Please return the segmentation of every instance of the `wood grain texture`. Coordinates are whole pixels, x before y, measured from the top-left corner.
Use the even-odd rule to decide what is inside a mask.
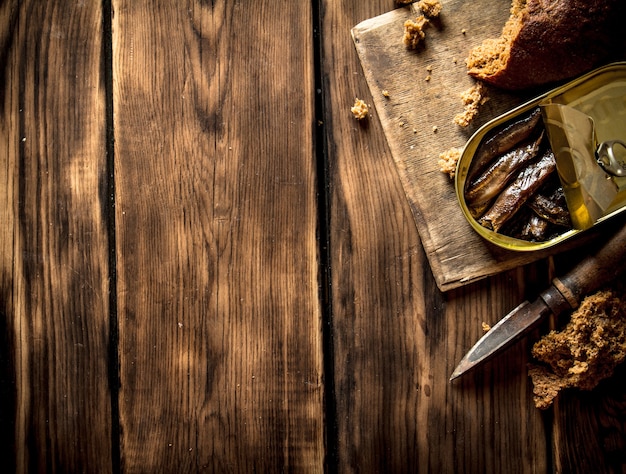
[[[111,472],[112,466],[110,394],[108,384],[109,269],[106,222],[105,97],[102,54],[102,10],[97,6],[65,2],[7,1],[0,6],[0,268],[2,415],[0,456],[8,472]]]
[[[402,41],[405,21],[416,17],[420,12],[416,6],[396,9],[360,22],[351,31],[372,95],[372,102],[376,107],[376,118],[380,120],[386,136],[425,249],[439,288],[444,291],[548,256],[564,246],[536,252],[512,252],[493,245],[478,235],[467,222],[456,199],[453,181],[441,171],[438,162],[439,154],[453,147],[462,148],[473,133],[483,124],[540,93],[510,94],[486,86],[484,94],[488,99],[468,128],[463,128],[452,122],[455,115],[463,112],[462,93],[474,85],[475,81],[468,76],[465,62],[469,49],[481,43],[483,39],[498,37],[509,14],[510,0],[475,2],[450,0],[442,1],[443,9],[440,17],[426,28],[424,44],[416,50],[408,50]],[[381,93],[383,89],[389,92],[388,98]]]
[[[317,220],[314,141],[314,87],[311,8],[307,2],[282,3],[279,15],[274,2],[163,2],[115,0],[114,5],[114,94],[116,161],[116,211],[120,337],[122,464],[125,471],[199,472],[303,472],[320,470],[324,460],[321,316],[318,292]]]
[[[592,392],[566,391],[546,413],[535,409],[526,368],[532,343],[549,328],[543,327],[471,375],[450,384],[447,379],[460,358],[483,333],[482,322],[492,324],[524,299],[531,299],[579,259],[578,252],[567,252],[442,292],[419,235],[414,213],[377,110],[360,124],[349,113],[355,97],[375,101],[350,33],[353,26],[394,9],[393,0],[297,2],[254,2],[114,0],[110,19],[108,2],[0,1],[0,458],[6,472],[384,472],[625,472],[624,366]],[[320,142],[324,143],[325,176],[317,175]]]
[[[356,51],[348,41],[349,30],[364,19],[380,15],[392,8],[389,2],[324,2],[322,51],[327,110],[331,111],[325,122],[328,136],[331,200],[331,253],[334,359],[337,421],[335,458],[341,472],[545,472],[549,463],[542,415],[532,405],[531,389],[525,373],[528,350],[527,342],[514,347],[504,360],[496,361],[458,384],[449,384],[448,377],[466,350],[482,335],[482,321],[492,324],[521,301],[528,290],[522,268],[444,293],[440,293],[423,249],[392,155],[375,111],[366,122],[357,122],[349,112],[355,96],[371,104],[374,100]]]

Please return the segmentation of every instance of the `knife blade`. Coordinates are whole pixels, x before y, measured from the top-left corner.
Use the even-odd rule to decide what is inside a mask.
[[[532,330],[549,315],[558,316],[564,312],[576,309],[584,296],[593,292],[616,277],[626,269],[626,225],[624,225],[595,253],[586,257],[564,276],[553,280],[551,286],[540,294],[534,302],[525,301],[504,317],[485,334],[479,340],[461,360],[450,377],[451,381],[480,365],[508,347]]]

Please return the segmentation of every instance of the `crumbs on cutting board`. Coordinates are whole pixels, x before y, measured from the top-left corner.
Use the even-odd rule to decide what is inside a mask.
[[[398,6],[407,5],[413,3],[418,7],[421,13],[417,18],[406,20],[404,24],[404,35],[402,40],[407,49],[414,50],[423,45],[426,37],[425,31],[432,21],[440,17],[443,8],[439,0],[395,0]],[[452,119],[453,123],[462,128],[467,128],[478,114],[481,108],[489,99],[485,94],[485,89],[482,82],[475,82],[471,87],[461,92],[460,97],[463,108],[462,112],[457,113]],[[453,179],[456,172],[457,163],[460,158],[462,148],[452,147],[440,153],[438,162],[441,171]],[[367,104],[358,100],[352,108],[353,115],[359,120],[368,116]],[[425,82],[433,82],[433,67],[430,63],[426,68]],[[381,92],[385,98],[390,98],[390,92],[384,88]],[[432,133],[438,133],[438,125],[432,125]],[[399,120],[399,128],[407,125],[404,120]],[[462,28],[459,33],[465,36],[467,32],[467,28]],[[456,57],[451,60],[456,66],[459,62]],[[417,128],[411,127],[413,134],[418,134]]]
[[[461,148],[453,147],[441,153],[440,152],[438,164],[441,171],[446,174],[452,179],[455,175],[458,161],[461,155]]]
[[[353,115],[357,120],[361,120],[365,119],[368,115],[369,111],[369,107],[362,99],[356,98],[354,105],[350,108]]]
[[[472,86],[461,93],[461,97],[464,107],[463,112],[456,115],[453,120],[456,124],[462,127],[468,127],[478,113],[481,106],[485,104],[489,99],[485,94],[485,88],[481,82],[477,82]]]
[[[422,43],[425,38],[424,29],[428,23],[428,21],[422,14],[414,20],[406,20],[404,24],[404,29],[403,42],[406,47],[410,49],[417,49],[420,44]]]
[[[438,18],[442,10],[442,6],[439,0],[419,0],[417,3],[418,8],[420,9],[426,18],[433,19]]]
[[[431,20],[438,18],[442,10],[442,6],[439,0],[420,0],[416,3],[422,14],[414,20],[406,20],[404,23],[404,27],[403,44],[409,49],[416,49],[425,41],[425,30],[429,25]]]
[[[397,5],[406,5],[410,3],[415,3],[422,13],[414,20],[409,19],[404,22],[404,30],[403,43],[409,49],[416,49],[424,42],[426,35],[425,30],[432,20],[439,17],[442,11],[442,6],[439,0],[421,0],[417,2],[402,0],[396,0]],[[467,128],[473,121],[478,114],[480,109],[489,99],[485,94],[485,89],[482,82],[476,82],[468,89],[462,91],[460,95],[463,111],[456,114],[452,119],[453,123],[463,128]],[[456,164],[460,156],[460,148],[451,148],[439,154],[439,163],[441,171],[453,178],[456,170]],[[427,73],[424,79],[427,83],[432,81],[432,65],[428,65],[426,69]],[[460,33],[465,36],[467,32],[466,28],[461,28]],[[459,62],[456,57],[451,60],[456,66]],[[437,126],[433,126],[433,133],[437,132]]]

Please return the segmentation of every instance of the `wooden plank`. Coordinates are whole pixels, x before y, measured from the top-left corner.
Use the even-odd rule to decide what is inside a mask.
[[[123,469],[127,471],[195,472],[199,470],[241,472],[320,471],[324,460],[321,313],[318,297],[317,218],[315,177],[312,15],[309,2],[284,2],[278,15],[275,2],[192,2],[188,3],[114,0],[114,91],[115,163],[121,389],[120,406]]]
[[[484,123],[530,98],[531,94],[509,94],[487,86],[485,95],[490,98],[481,108],[479,114],[469,127],[463,129],[453,122],[454,116],[464,110],[460,95],[476,82],[468,76],[464,61],[470,48],[481,43],[483,39],[498,36],[509,14],[510,0],[468,2],[460,0],[444,0],[440,19],[427,28],[424,46],[416,51],[408,50],[402,42],[403,25],[406,20],[415,18],[419,11],[416,7],[396,9],[360,22],[353,29],[353,38],[371,91],[377,119],[381,122],[432,269],[440,289],[448,290],[478,279],[526,264],[565,249],[565,245],[538,252],[517,252],[504,250],[484,240],[468,224],[457,202],[452,180],[440,171],[438,162],[439,154],[452,147],[462,148],[473,132]],[[388,98],[382,95],[383,88],[389,92]]]
[[[375,112],[366,122],[356,122],[349,111],[356,95],[371,104],[373,97],[348,31],[362,20],[384,14],[390,7],[389,1],[365,1],[323,2],[323,73],[328,114],[324,121],[328,139],[330,188],[333,350],[337,449],[334,455],[340,472],[545,472],[549,465],[542,414],[532,405],[532,392],[524,369],[528,356],[528,343],[517,345],[505,356],[457,384],[449,384],[448,377],[466,350],[483,334],[482,321],[492,324],[532,292],[529,276],[544,284],[541,275],[526,274],[526,269],[519,269],[441,293],[438,288],[421,243],[389,146]]]
[[[0,454],[4,469],[10,472],[112,472],[111,402],[108,381],[109,275],[106,218],[105,96],[102,51],[102,11],[99,5],[79,5],[63,1],[7,1],[0,6],[0,226],[0,377],[2,384]]]

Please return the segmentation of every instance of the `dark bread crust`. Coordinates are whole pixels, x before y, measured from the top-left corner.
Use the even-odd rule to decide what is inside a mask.
[[[469,75],[501,88],[512,90],[524,89],[572,78],[603,63],[626,57],[624,34],[619,34],[626,23],[626,0],[514,0],[511,17],[498,40],[489,40],[470,51],[467,64]]]

